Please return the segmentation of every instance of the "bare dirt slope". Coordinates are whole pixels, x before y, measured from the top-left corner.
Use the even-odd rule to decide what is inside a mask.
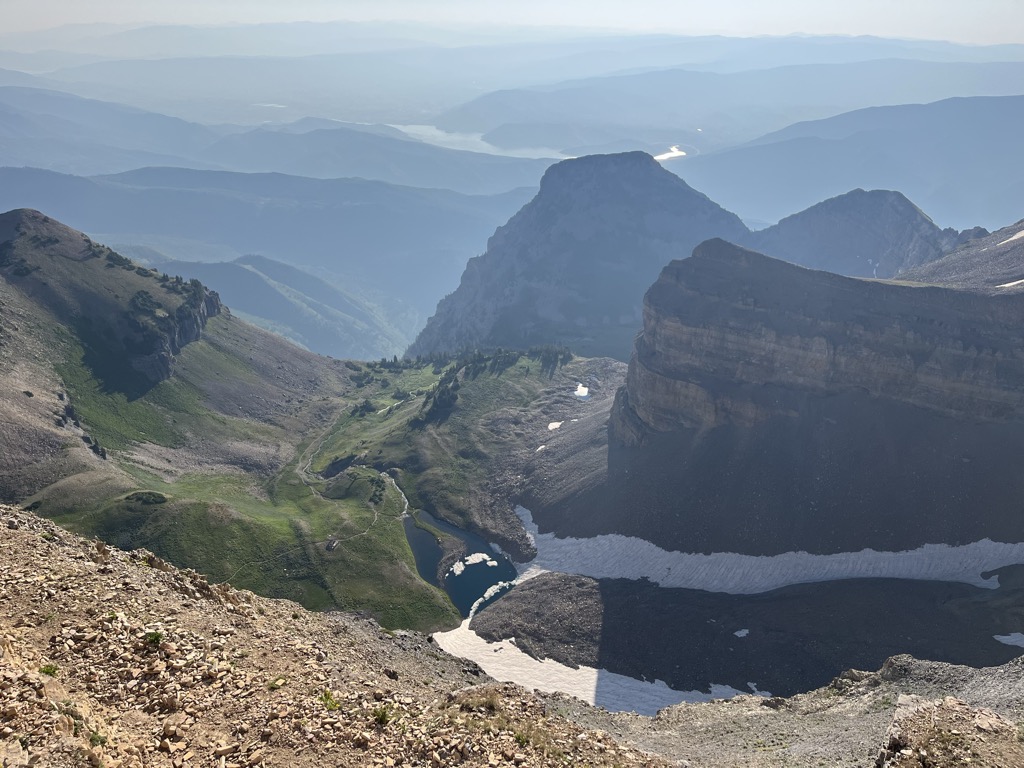
[[[308,613],[292,602],[265,599],[207,581],[193,572],[177,570],[144,551],[125,553],[75,536],[46,521],[13,507],[0,507],[4,535],[0,542],[0,763],[4,766],[217,766],[514,765],[662,766],[669,764],[548,714],[544,703],[519,687],[487,683],[476,667],[438,652],[422,634],[382,631],[376,623],[348,615]]]

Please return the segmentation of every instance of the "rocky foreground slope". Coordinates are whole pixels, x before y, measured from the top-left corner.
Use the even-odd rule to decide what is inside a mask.
[[[545,703],[518,687],[489,683],[474,666],[438,652],[421,634],[383,631],[374,622],[343,614],[312,614],[289,602],[264,599],[171,567],[145,551],[126,553],[80,538],[15,507],[0,507],[4,530],[0,550],[0,763],[7,766],[243,766],[546,765],[663,766],[666,761],[614,742],[607,734],[588,732],[553,714]]]
[[[922,663],[906,657],[891,660],[880,673],[847,672],[827,688],[786,700],[751,697],[669,708],[654,718],[610,714],[564,697],[539,698],[517,687],[489,682],[475,666],[440,653],[424,636],[409,632],[384,633],[375,623],[346,614],[312,614],[289,602],[264,599],[174,568],[143,550],[127,553],[76,536],[16,507],[0,507],[0,548],[0,764],[7,767],[252,766],[668,766],[870,765],[878,755],[896,765],[953,765],[944,757],[971,757],[974,765],[1020,765],[1024,752],[1014,721],[1024,715],[1024,686],[1019,661],[989,671]],[[966,701],[932,702],[950,692]]]

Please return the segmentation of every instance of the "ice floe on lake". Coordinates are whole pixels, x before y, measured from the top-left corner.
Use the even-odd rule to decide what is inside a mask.
[[[741,638],[748,637],[750,630],[745,628],[737,631],[733,633],[735,637]]]
[[[1024,648],[1024,633],[1017,632],[1004,635],[994,635],[993,638],[999,642],[1007,645],[1020,647]]]
[[[983,573],[1011,565],[1024,564],[1024,543],[1000,543],[986,539],[965,545],[929,544],[909,551],[887,552],[869,549],[825,555],[791,552],[770,556],[757,556],[726,552],[703,554],[667,551],[646,540],[615,534],[607,534],[585,539],[556,537],[554,533],[540,533],[528,510],[520,506],[515,509],[537,549],[537,556],[528,563],[517,565],[521,581],[548,572],[564,573],[599,578],[646,579],[661,587],[684,588],[736,594],[755,594],[795,584],[858,578],[888,578],[960,582],[992,589],[999,588],[998,576],[983,578]]]
[[[486,553],[482,552],[475,552],[454,563],[450,571],[454,575],[459,576],[464,572],[467,566],[476,564],[483,563],[490,567],[497,567],[498,563]]]

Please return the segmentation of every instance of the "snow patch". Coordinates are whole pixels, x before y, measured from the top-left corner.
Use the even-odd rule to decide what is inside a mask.
[[[1024,230],[1022,230],[997,244],[999,246],[1001,246],[1022,238],[1024,238]]]
[[[546,445],[540,445],[535,451],[535,453],[538,453],[546,449]]]
[[[1010,282],[995,286],[998,288],[1009,288],[1024,284],[1024,279]]]
[[[737,631],[733,633],[736,637],[740,638],[744,638],[748,636],[750,631],[750,630],[745,628]]]
[[[688,154],[676,145],[670,147],[669,152],[664,153],[654,156],[655,161],[662,161],[679,157],[683,157]]]
[[[585,386],[581,383],[577,381],[577,386],[574,394],[578,399],[584,400],[589,399],[589,388]]]
[[[744,693],[729,686],[712,684],[708,693],[697,691],[680,691],[669,688],[663,681],[646,682],[600,669],[582,666],[574,669],[550,659],[537,660],[520,650],[513,642],[506,640],[496,643],[489,643],[471,630],[468,618],[457,629],[432,635],[438,647],[450,654],[474,661],[489,675],[499,681],[514,682],[529,689],[538,689],[545,692],[563,692],[610,711],[630,711],[646,715],[655,715],[661,708],[684,702],[703,702],[721,698],[729,698]],[[768,692],[756,691],[760,695],[771,696]]]
[[[553,431],[561,427],[564,422],[558,421],[560,422],[550,422],[548,425],[548,430]]]
[[[537,557],[528,563],[516,565],[522,581],[547,572],[565,573],[598,578],[648,579],[657,586],[694,589],[734,594],[756,594],[795,584],[857,578],[887,578],[960,582],[991,589],[999,588],[998,576],[983,578],[981,574],[1011,565],[1024,564],[1024,543],[1001,543],[986,539],[965,545],[927,544],[917,549],[898,552],[882,552],[871,549],[825,555],[791,552],[770,556],[756,556],[725,552],[707,555],[664,550],[643,539],[611,534],[584,539],[556,537],[554,533],[540,533],[530,511],[520,506],[515,509],[537,549]]]
[[[993,638],[999,642],[1007,645],[1020,647],[1024,648],[1024,633],[1017,632],[1004,635],[994,635]]]

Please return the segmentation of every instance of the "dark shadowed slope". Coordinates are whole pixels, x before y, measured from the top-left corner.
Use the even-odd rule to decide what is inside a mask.
[[[1013,466],[1022,449],[1024,350],[1016,330],[1024,316],[1024,305],[1016,296],[990,297],[951,290],[853,279],[796,267],[717,240],[702,244],[691,258],[671,263],[645,296],[644,327],[611,416],[607,480],[588,490],[548,466],[529,505],[543,525],[565,535],[617,532],[648,539],[669,550],[769,554],[797,550],[825,553],[871,548],[900,551],[931,543],[964,544],[982,539],[1024,541],[1019,512],[1022,483]]]

